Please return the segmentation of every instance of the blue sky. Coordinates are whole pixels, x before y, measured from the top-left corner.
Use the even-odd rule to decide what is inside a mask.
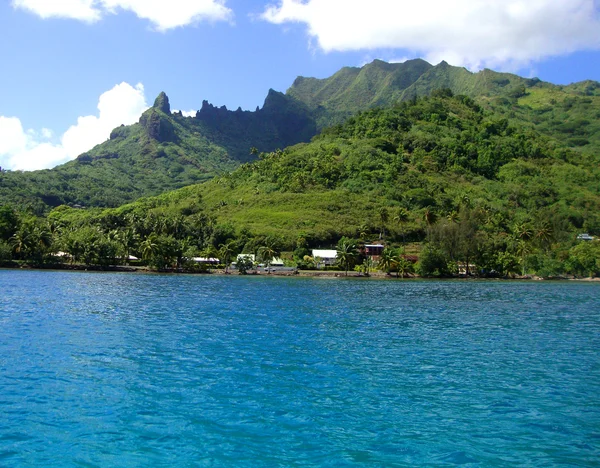
[[[360,66],[377,58],[394,61],[421,56],[433,63],[443,60],[475,70],[485,67],[514,72],[561,84],[588,79],[600,80],[600,10],[598,0],[422,0],[417,4],[401,0],[270,0],[6,0],[0,3],[0,56],[3,66],[0,75],[0,166],[11,169],[30,169],[49,167],[72,158],[107,138],[110,127],[133,122],[162,89],[169,95],[173,109],[191,110],[200,108],[203,99],[221,107],[251,109],[261,106],[269,88],[285,91],[297,76],[328,77],[343,66]]]

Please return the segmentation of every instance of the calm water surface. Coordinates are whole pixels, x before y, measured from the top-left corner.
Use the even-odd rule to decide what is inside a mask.
[[[491,282],[429,282],[247,277],[186,276],[0,271],[0,466],[383,466],[600,466],[600,284]]]

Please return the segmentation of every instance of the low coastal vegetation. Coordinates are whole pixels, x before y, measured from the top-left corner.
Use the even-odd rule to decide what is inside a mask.
[[[242,252],[267,259],[280,255],[292,266],[315,268],[312,248],[336,248],[339,270],[346,272],[356,270],[366,274],[375,269],[400,276],[417,273],[423,276],[481,275],[506,277],[536,274],[545,277],[564,275],[592,276],[600,273],[600,243],[591,239],[600,233],[600,173],[597,155],[573,149],[561,141],[486,108],[470,98],[442,88],[425,97],[362,112],[337,125],[326,129],[309,142],[257,155],[258,159],[209,181],[111,209],[59,206],[44,216],[6,204],[0,208],[0,260],[6,264],[43,265],[74,262],[89,265],[107,266],[137,261],[157,269],[204,269],[193,258],[219,258],[225,268]],[[386,245],[383,252],[375,257],[367,255],[364,246],[374,241]]]

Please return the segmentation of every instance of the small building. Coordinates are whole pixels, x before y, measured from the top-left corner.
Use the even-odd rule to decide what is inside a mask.
[[[587,233],[581,233],[583,234],[579,234],[577,237],[578,240],[591,241],[595,238]]]
[[[331,266],[335,264],[337,256],[337,251],[332,249],[312,249],[312,256],[318,268],[320,265],[327,266]]]
[[[463,276],[467,274],[467,264],[464,262],[461,262],[457,263],[458,270],[458,274]],[[474,264],[469,263],[468,266],[468,270],[469,274],[473,274],[476,270],[476,265]]]
[[[219,264],[220,260],[218,258],[200,257],[192,257],[190,260],[196,263],[203,264],[210,264],[215,265]]]
[[[367,244],[363,247],[365,247],[365,253],[367,257],[372,257],[370,258],[378,259],[381,255],[385,247],[384,245],[380,244]]]

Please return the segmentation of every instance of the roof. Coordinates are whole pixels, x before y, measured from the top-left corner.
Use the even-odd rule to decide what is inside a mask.
[[[336,258],[337,256],[337,252],[336,250],[326,249],[314,249],[313,248],[312,253],[313,258],[315,257],[319,257],[324,259],[327,258]]]
[[[384,248],[385,246],[381,244],[366,244],[365,247],[377,247]]]

